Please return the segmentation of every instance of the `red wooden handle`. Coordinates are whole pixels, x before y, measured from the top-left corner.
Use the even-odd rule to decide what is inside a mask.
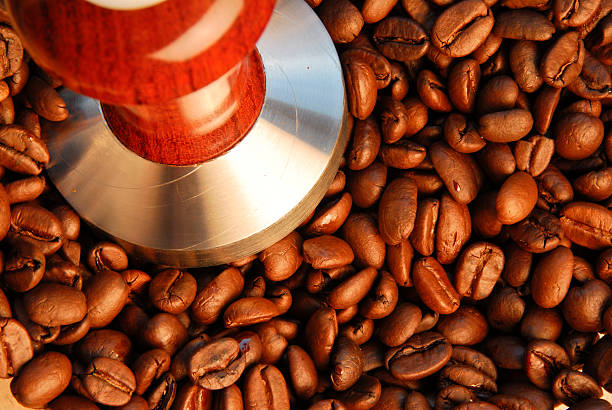
[[[37,63],[63,80],[64,84],[73,90],[111,104],[155,104],[186,95],[205,86],[222,76],[250,53],[270,18],[276,0],[7,0],[8,6],[15,26],[29,52]]]

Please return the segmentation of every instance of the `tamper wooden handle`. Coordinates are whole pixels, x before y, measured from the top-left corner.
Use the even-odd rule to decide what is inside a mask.
[[[29,52],[38,64],[61,79],[68,88],[110,104],[149,104],[162,102],[186,95],[205,86],[224,75],[251,52],[270,18],[276,0],[7,0],[8,7],[16,28]]]
[[[36,63],[62,80],[69,89],[102,101],[107,122],[115,134],[129,149],[152,161],[174,165],[186,165],[204,162],[224,153],[242,139],[258,116],[265,95],[265,76],[255,45],[271,17],[276,0],[6,0],[15,27]]]

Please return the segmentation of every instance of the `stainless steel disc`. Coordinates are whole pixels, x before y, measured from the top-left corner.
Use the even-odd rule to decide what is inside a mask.
[[[133,253],[160,264],[187,267],[221,264],[255,253],[279,240],[299,225],[318,203],[335,175],[348,139],[347,112],[341,67],[335,48],[324,27],[313,11],[301,0],[279,0],[269,24],[257,45],[264,66],[266,79],[266,97],[260,116],[246,137],[226,154],[203,164],[181,167],[158,164],[142,158],[127,149],[113,134],[103,118],[99,101],[66,90],[60,92],[72,114],[65,123],[47,125],[51,161],[48,170],[50,178],[65,198],[83,218],[115,239]]]

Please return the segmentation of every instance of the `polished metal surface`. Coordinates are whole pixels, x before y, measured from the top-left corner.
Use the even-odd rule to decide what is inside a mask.
[[[334,177],[348,140],[347,112],[341,67],[335,48],[324,27],[313,11],[301,0],[279,0],[269,24],[257,45],[264,64],[266,79],[266,95],[261,114],[247,136],[229,152],[206,163],[185,167],[166,166],[143,159],[124,147],[106,125],[98,101],[66,90],[61,91],[71,113],[70,118],[62,123],[49,125],[47,131],[51,161],[47,171],[51,179],[66,199],[83,218],[117,240],[131,252],[160,264],[187,267],[225,263],[257,252],[284,237],[304,220],[320,200]]]

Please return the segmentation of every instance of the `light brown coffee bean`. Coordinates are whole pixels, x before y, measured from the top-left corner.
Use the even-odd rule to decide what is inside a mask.
[[[417,260],[413,265],[412,276],[415,288],[421,299],[429,308],[441,314],[449,314],[457,310],[459,306],[460,297],[450,281],[447,274],[438,261],[431,257],[427,257]]]
[[[274,281],[280,281],[288,278],[295,273],[301,264],[303,259],[301,254],[302,238],[298,233],[294,231],[276,243],[264,250],[259,255],[259,260],[264,264],[264,273],[267,278]]]
[[[542,58],[540,71],[545,82],[552,87],[559,88],[565,87],[574,81],[581,72],[585,56],[585,52],[584,45],[577,32],[569,31],[557,38],[554,44],[547,49]]]
[[[472,201],[476,197],[482,183],[482,177],[481,172],[473,159],[466,154],[462,154],[455,151],[446,144],[438,142],[431,146],[429,152],[434,166],[438,174],[444,182],[451,196],[458,202],[462,204],[466,204]]]
[[[355,262],[361,266],[371,266],[377,269],[381,269],[385,261],[386,251],[385,243],[378,230],[378,226],[373,217],[365,213],[353,212],[347,218],[342,228],[343,239],[350,245],[355,255]]]
[[[70,360],[63,354],[51,351],[43,353],[27,363],[21,370],[18,376],[11,381],[11,391],[16,400],[24,406],[34,408],[41,408],[61,394],[69,385],[72,372],[72,366]]]
[[[494,33],[503,38],[507,38],[517,40],[545,41],[550,39],[555,32],[555,28],[551,22],[543,14],[527,9],[520,9],[503,12],[495,16],[495,22]]]
[[[497,218],[501,223],[509,225],[516,223],[528,216],[535,207],[538,197],[538,190],[535,180],[528,174],[524,172],[516,172],[509,177],[502,185],[497,195],[496,204]]]
[[[432,28],[432,43],[436,47],[443,53],[451,57],[462,57],[468,55],[482,45],[493,28],[494,20],[493,15],[485,3],[479,0],[463,0],[447,8],[437,19]]]
[[[532,297],[537,304],[544,308],[551,308],[556,306],[562,302],[568,292],[573,273],[574,260],[571,250],[562,246],[560,246],[552,251],[544,255],[537,264],[531,279],[530,285]]]
[[[302,249],[305,262],[310,264],[314,269],[330,269],[340,267],[351,263],[354,259],[354,254],[348,243],[341,239],[330,235],[324,235],[309,239],[304,241]]]
[[[386,187],[378,207],[378,217],[379,229],[382,239],[389,245],[398,245],[403,239],[407,239],[413,230],[416,213],[416,203],[417,191],[416,184],[412,179],[406,178],[397,178]]]
[[[479,120],[479,126],[478,130],[480,135],[485,139],[492,142],[509,142],[516,141],[527,135],[532,128],[533,124],[533,117],[529,111],[521,109],[509,109],[511,110],[500,111],[483,115]]]

